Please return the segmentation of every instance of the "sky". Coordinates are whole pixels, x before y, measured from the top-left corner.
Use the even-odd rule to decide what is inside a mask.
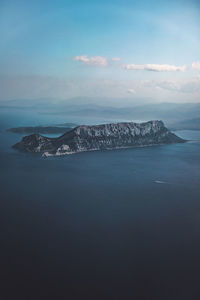
[[[170,0],[166,1],[152,0],[98,0],[59,0],[55,1],[47,0],[40,1],[14,0],[0,0],[0,100],[23,99],[66,99],[77,97],[105,98],[115,98],[139,100],[148,99],[158,102],[200,102],[200,0]]]

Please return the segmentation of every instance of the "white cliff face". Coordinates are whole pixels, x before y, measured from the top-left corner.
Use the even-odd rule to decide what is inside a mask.
[[[162,121],[150,121],[143,123],[134,123],[132,122],[112,124],[107,124],[91,126],[82,125],[77,127],[58,138],[54,139],[47,138],[39,135],[33,135],[23,138],[22,141],[14,146],[15,148],[26,151],[39,152],[45,152],[44,155],[49,156],[55,155],[57,156],[69,154],[86,151],[102,150],[111,149],[115,149],[138,146],[184,142],[184,141],[169,131],[164,125]]]
[[[135,136],[140,135],[144,136],[144,135],[157,132],[162,128],[164,127],[164,125],[162,121],[150,121],[152,122],[138,123],[132,123],[134,122],[127,123],[107,124],[103,125],[89,126],[85,126],[85,125],[77,127],[75,130],[77,136],[82,136],[82,135],[90,137],[99,137],[103,136],[110,137],[117,137],[127,135]]]

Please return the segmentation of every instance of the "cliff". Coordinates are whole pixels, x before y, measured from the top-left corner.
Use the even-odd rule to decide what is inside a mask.
[[[107,124],[91,126],[82,125],[75,128],[57,138],[50,138],[42,136],[38,134],[33,134],[25,137],[18,143],[13,146],[13,148],[23,151],[32,152],[42,152],[44,156],[59,155],[63,155],[86,151],[102,150],[106,150],[123,148],[140,146],[155,145],[160,144],[181,143],[185,141],[174,134],[167,129],[162,121],[150,121],[143,123],[136,123],[132,122],[112,124]]]

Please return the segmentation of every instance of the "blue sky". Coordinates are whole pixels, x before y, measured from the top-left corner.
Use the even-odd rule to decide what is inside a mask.
[[[195,0],[185,1],[160,1],[150,0],[146,1],[94,0],[54,1],[46,0],[40,1],[0,0],[0,74],[1,100],[18,98],[60,98],[65,99],[78,96],[103,97],[129,97],[140,99],[148,96],[157,101],[189,101],[194,102],[199,101],[200,85],[200,2]]]

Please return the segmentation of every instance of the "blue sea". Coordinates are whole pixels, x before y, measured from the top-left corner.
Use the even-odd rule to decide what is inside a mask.
[[[200,299],[200,144],[200,131],[180,131],[175,133],[190,141],[186,143],[109,151],[82,153],[61,157],[41,158],[40,154],[18,153],[10,147],[24,136],[8,132],[5,129],[16,126],[47,125],[69,122],[89,124],[98,123],[91,118],[83,120],[41,114],[9,108],[1,109],[0,116],[0,264],[0,294],[5,295],[1,299],[25,299],[108,300],[158,300],[193,300]]]

